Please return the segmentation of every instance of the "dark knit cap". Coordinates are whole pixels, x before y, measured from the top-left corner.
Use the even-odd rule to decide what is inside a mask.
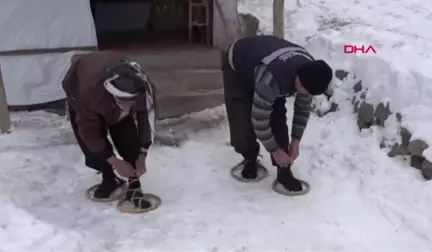
[[[333,75],[333,70],[325,61],[321,60],[317,60],[303,66],[299,69],[298,76],[301,83],[306,90],[312,95],[320,95],[324,93],[328,88],[332,79]]]

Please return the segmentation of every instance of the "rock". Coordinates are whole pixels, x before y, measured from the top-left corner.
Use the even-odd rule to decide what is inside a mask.
[[[249,13],[241,13],[237,16],[239,23],[239,28],[237,31],[237,36],[240,37],[246,37],[255,36],[258,34],[259,28],[259,23],[260,25],[259,19],[255,16]]]
[[[412,155],[423,156],[423,151],[429,147],[427,143],[422,140],[418,139],[410,141],[407,147],[408,150]]]
[[[381,149],[386,148],[387,144],[386,145],[386,141],[384,138],[380,143],[380,147]]]
[[[402,119],[402,114],[398,112],[396,114],[396,118],[399,123],[401,123]]]
[[[362,103],[358,109],[358,113],[357,126],[358,124],[360,130],[366,128],[370,128],[368,127],[372,126],[374,117],[374,106],[366,102],[362,102]]]
[[[396,143],[397,144],[393,145],[389,153],[388,154],[389,157],[401,156],[405,155],[409,155],[409,153],[405,147],[400,145]]]
[[[384,127],[385,120],[389,117],[391,113],[390,110],[388,103],[387,104],[385,107],[383,103],[379,103],[375,111],[375,115],[374,115],[376,120],[376,124],[382,127]]]
[[[334,102],[332,102],[329,110],[324,112],[322,112],[319,110],[316,111],[317,115],[320,117],[322,117],[332,112],[336,112],[338,109],[338,104]]]
[[[420,156],[412,155],[410,159],[410,165],[413,167],[417,169],[422,169],[423,163],[425,159],[425,158]]]
[[[432,178],[432,163],[425,159],[423,162],[422,169],[422,173],[423,177],[427,180],[431,180]]]
[[[335,74],[336,78],[337,78],[342,81],[343,80],[348,76],[349,72],[346,71],[341,69],[339,69],[335,71]]]
[[[402,145],[406,146],[407,147],[412,136],[411,132],[407,129],[405,127],[401,127],[400,130],[400,134],[402,141]]]
[[[364,92],[360,95],[360,99],[365,100],[366,96],[366,92]]]
[[[354,113],[358,113],[360,101],[355,101],[354,104]]]
[[[391,103],[387,102],[385,109],[389,111],[389,115],[391,115],[390,104]]]
[[[331,104],[330,111],[329,109],[328,113],[331,112],[336,112],[338,109],[338,104],[334,102],[332,102]]]
[[[362,83],[361,79],[360,81],[356,83],[353,87],[355,93],[360,92],[362,89],[363,88],[361,83]]]

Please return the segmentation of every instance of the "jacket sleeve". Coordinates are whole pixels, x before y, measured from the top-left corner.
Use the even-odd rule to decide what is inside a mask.
[[[141,153],[147,155],[148,150],[154,141],[154,137],[155,127],[154,125],[155,121],[155,89],[153,85],[149,84],[148,87],[148,92],[144,95],[139,97],[137,102],[140,104],[137,106],[136,117],[137,115],[138,132],[141,144],[141,150],[140,148]]]
[[[313,98],[311,95],[307,94],[297,93],[296,96],[294,103],[294,112],[292,124],[291,137],[296,139],[301,140],[302,137],[307,125],[310,115],[311,110],[311,106]]]
[[[272,74],[263,63],[257,66],[255,73],[255,92],[253,97],[252,114],[252,123],[255,133],[257,137],[263,145],[268,152],[273,152],[281,147],[277,143],[271,129],[270,122],[270,117],[273,110],[273,104],[280,93],[277,83],[275,82]]]
[[[112,146],[108,140],[106,135],[104,135],[102,130],[104,126],[102,116],[95,113],[91,113],[88,111],[81,111],[76,114],[76,122],[79,136],[89,150],[91,152],[97,157],[101,160],[105,160],[114,155]]]

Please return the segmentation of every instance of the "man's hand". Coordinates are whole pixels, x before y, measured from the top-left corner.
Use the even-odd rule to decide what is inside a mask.
[[[136,172],[135,170],[135,172],[137,177],[139,177],[145,173],[146,173],[146,156],[144,154],[140,154],[138,158],[135,163]]]
[[[279,149],[272,153],[272,155],[278,166],[282,167],[286,167],[290,165],[292,163],[291,160],[290,156],[282,149]]]
[[[112,166],[113,166],[116,171],[123,177],[127,177],[127,178],[131,177],[135,175],[135,170],[131,164],[125,161],[119,159],[114,156],[112,156],[106,161]]]
[[[297,139],[293,138],[289,146],[288,153],[288,154],[290,158],[291,162],[290,164],[292,164],[296,159],[299,155],[299,145],[300,141]]]

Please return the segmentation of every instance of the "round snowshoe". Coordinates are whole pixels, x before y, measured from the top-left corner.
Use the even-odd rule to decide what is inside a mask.
[[[299,181],[301,182],[303,191],[291,191],[285,188],[278,180],[274,180],[274,181],[272,184],[272,189],[276,192],[283,195],[288,196],[299,196],[307,194],[310,190],[310,186],[306,181],[300,180]]]
[[[95,192],[103,186],[106,186],[101,183],[94,185],[88,189],[86,191],[86,197],[90,200],[94,202],[112,202],[117,200],[124,196],[125,193],[127,188],[125,181],[119,179],[117,184],[114,189],[106,189],[104,190],[108,190],[106,194],[108,195],[104,196],[96,196],[95,198]]]
[[[232,168],[230,173],[233,178],[240,182],[244,182],[248,183],[253,182],[258,182],[268,177],[268,171],[258,160],[256,161],[257,171],[256,178],[245,178],[242,174],[243,169],[246,161],[244,159],[243,161],[239,163]]]

